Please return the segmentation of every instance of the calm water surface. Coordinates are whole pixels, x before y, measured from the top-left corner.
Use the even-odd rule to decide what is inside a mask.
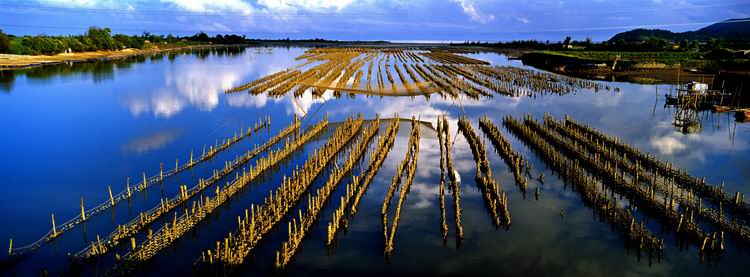
[[[237,94],[225,95],[224,90],[297,64],[294,58],[307,50],[302,48],[248,48],[141,57],[111,62],[94,62],[2,72],[0,80],[0,200],[0,243],[13,239],[14,247],[31,243],[49,231],[53,212],[58,223],[78,215],[82,197],[87,208],[108,200],[107,187],[122,191],[129,176],[136,184],[144,172],[149,176],[157,174],[160,162],[170,168],[189,159],[191,150],[198,156],[205,145],[211,145],[258,121],[259,115],[272,117],[272,127],[236,144],[212,159],[146,190],[129,201],[86,222],[14,265],[6,274],[24,276],[45,272],[94,275],[106,271],[114,262],[113,254],[82,268],[69,265],[68,253],[74,253],[156,204],[161,198],[175,195],[183,183],[191,186],[240,154],[267,139],[299,115],[306,127],[328,114],[333,123],[359,112],[366,118],[417,115],[422,121],[435,122],[438,116],[447,112],[454,138],[458,116],[466,112],[478,132],[478,117],[489,116],[498,126],[505,115],[521,116],[529,112],[540,120],[545,112],[561,118],[565,113],[632,144],[714,183],[725,182],[726,191],[750,194],[749,124],[735,124],[731,116],[705,113],[694,115],[700,127],[686,133],[673,125],[675,111],[664,107],[663,93],[671,87],[610,82],[620,93],[583,91],[571,95],[511,98],[497,95],[492,99],[454,101],[434,96],[430,98],[354,97],[312,99],[309,93],[298,99]],[[578,194],[565,187],[530,150],[504,130],[518,152],[533,163],[533,176],[545,173],[545,184],[530,179],[528,197],[519,192],[507,167],[487,141],[493,171],[507,194],[513,223],[508,230],[494,228],[474,180],[476,169],[465,137],[458,135],[453,151],[454,163],[461,176],[464,240],[460,247],[455,243],[452,205],[448,205],[449,241],[444,245],[439,231],[440,211],[438,206],[439,150],[435,131],[423,125],[417,172],[402,214],[391,261],[383,260],[383,240],[379,209],[398,163],[404,158],[410,123],[403,121],[395,145],[361,203],[360,211],[332,248],[325,245],[326,225],[339,201],[329,203],[288,273],[310,275],[326,272],[388,274],[428,273],[433,274],[614,275],[652,274],[657,275],[743,274],[750,257],[746,250],[730,242],[720,261],[702,262],[694,246],[680,251],[671,235],[665,235],[666,252],[658,258],[626,248],[622,235],[594,217],[593,211],[582,205]],[[138,273],[149,275],[190,275],[193,261],[236,227],[236,217],[252,204],[258,202],[328,137],[324,133],[274,170],[245,189],[197,227],[160,254]],[[277,228],[250,257],[240,273],[265,275],[271,271],[276,252],[287,235],[286,228]],[[496,54],[472,54],[497,65],[524,65]],[[653,220],[648,226],[657,236],[666,232]],[[540,186],[541,198],[536,201],[531,193]],[[363,175],[364,165],[353,170],[353,175]],[[124,244],[113,252],[123,254],[128,250]],[[321,186],[327,177],[322,175],[314,186]],[[170,217],[155,222],[161,227]],[[331,199],[342,195],[342,186]]]

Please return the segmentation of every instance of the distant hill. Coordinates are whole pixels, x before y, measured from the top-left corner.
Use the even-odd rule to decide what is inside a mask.
[[[700,29],[696,31],[681,32],[677,33],[668,30],[652,29],[637,29],[616,34],[608,42],[614,42],[621,39],[628,42],[643,41],[653,38],[659,38],[674,41],[685,40],[683,39],[705,41],[711,38],[715,38],[730,41],[750,41],[750,18],[744,18],[742,19],[732,19],[716,23]]]

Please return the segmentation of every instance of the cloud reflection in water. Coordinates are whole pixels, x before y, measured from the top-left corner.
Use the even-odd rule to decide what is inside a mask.
[[[180,137],[183,131],[179,129],[172,129],[170,130],[163,130],[152,133],[145,136],[134,138],[130,140],[122,146],[123,151],[127,153],[144,154],[151,151],[160,149]]]

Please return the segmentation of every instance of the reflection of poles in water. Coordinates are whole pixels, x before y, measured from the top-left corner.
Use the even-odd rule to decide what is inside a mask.
[[[655,85],[655,103],[652,112],[652,116],[655,116],[655,112],[658,102],[659,97],[658,92],[658,85]]]
[[[738,123],[736,122],[734,122],[733,127],[731,132],[731,136],[730,141],[731,141],[731,145],[734,146],[734,143],[736,134],[736,130]]]
[[[119,202],[131,199],[133,193],[144,191],[149,187],[158,183],[163,183],[165,177],[176,176],[181,172],[191,168],[196,165],[212,159],[215,155],[247,137],[251,136],[270,124],[270,117],[260,117],[257,123],[252,127],[246,129],[242,129],[240,133],[235,133],[233,137],[223,139],[220,145],[218,143],[202,153],[199,159],[195,160],[193,158],[192,149],[189,162],[182,165],[176,159],[174,170],[164,171],[161,163],[159,173],[147,178],[144,171],[142,182],[137,183],[131,190],[130,181],[130,177],[126,177],[126,188],[113,196],[110,188],[108,188],[109,197],[103,202],[96,206],[85,209],[82,198],[80,205],[81,211],[80,215],[62,223],[59,228],[54,227],[41,238],[30,244],[9,250],[11,255],[18,257],[36,251],[42,244],[53,241],[67,231],[103,212],[114,208]]]

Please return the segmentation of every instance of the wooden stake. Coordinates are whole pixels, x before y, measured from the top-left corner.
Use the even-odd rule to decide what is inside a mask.
[[[53,238],[57,236],[55,220],[54,213],[51,214],[52,224]]]
[[[81,213],[82,221],[86,222],[86,218],[84,206],[84,201],[82,197],[80,199],[80,203]]]
[[[111,206],[114,206],[115,205],[112,192],[111,188],[112,187],[108,185],[108,189],[110,201]]]
[[[129,184],[130,177],[127,177],[126,181],[126,185],[127,197],[130,198],[131,198],[132,193],[131,192]]]

